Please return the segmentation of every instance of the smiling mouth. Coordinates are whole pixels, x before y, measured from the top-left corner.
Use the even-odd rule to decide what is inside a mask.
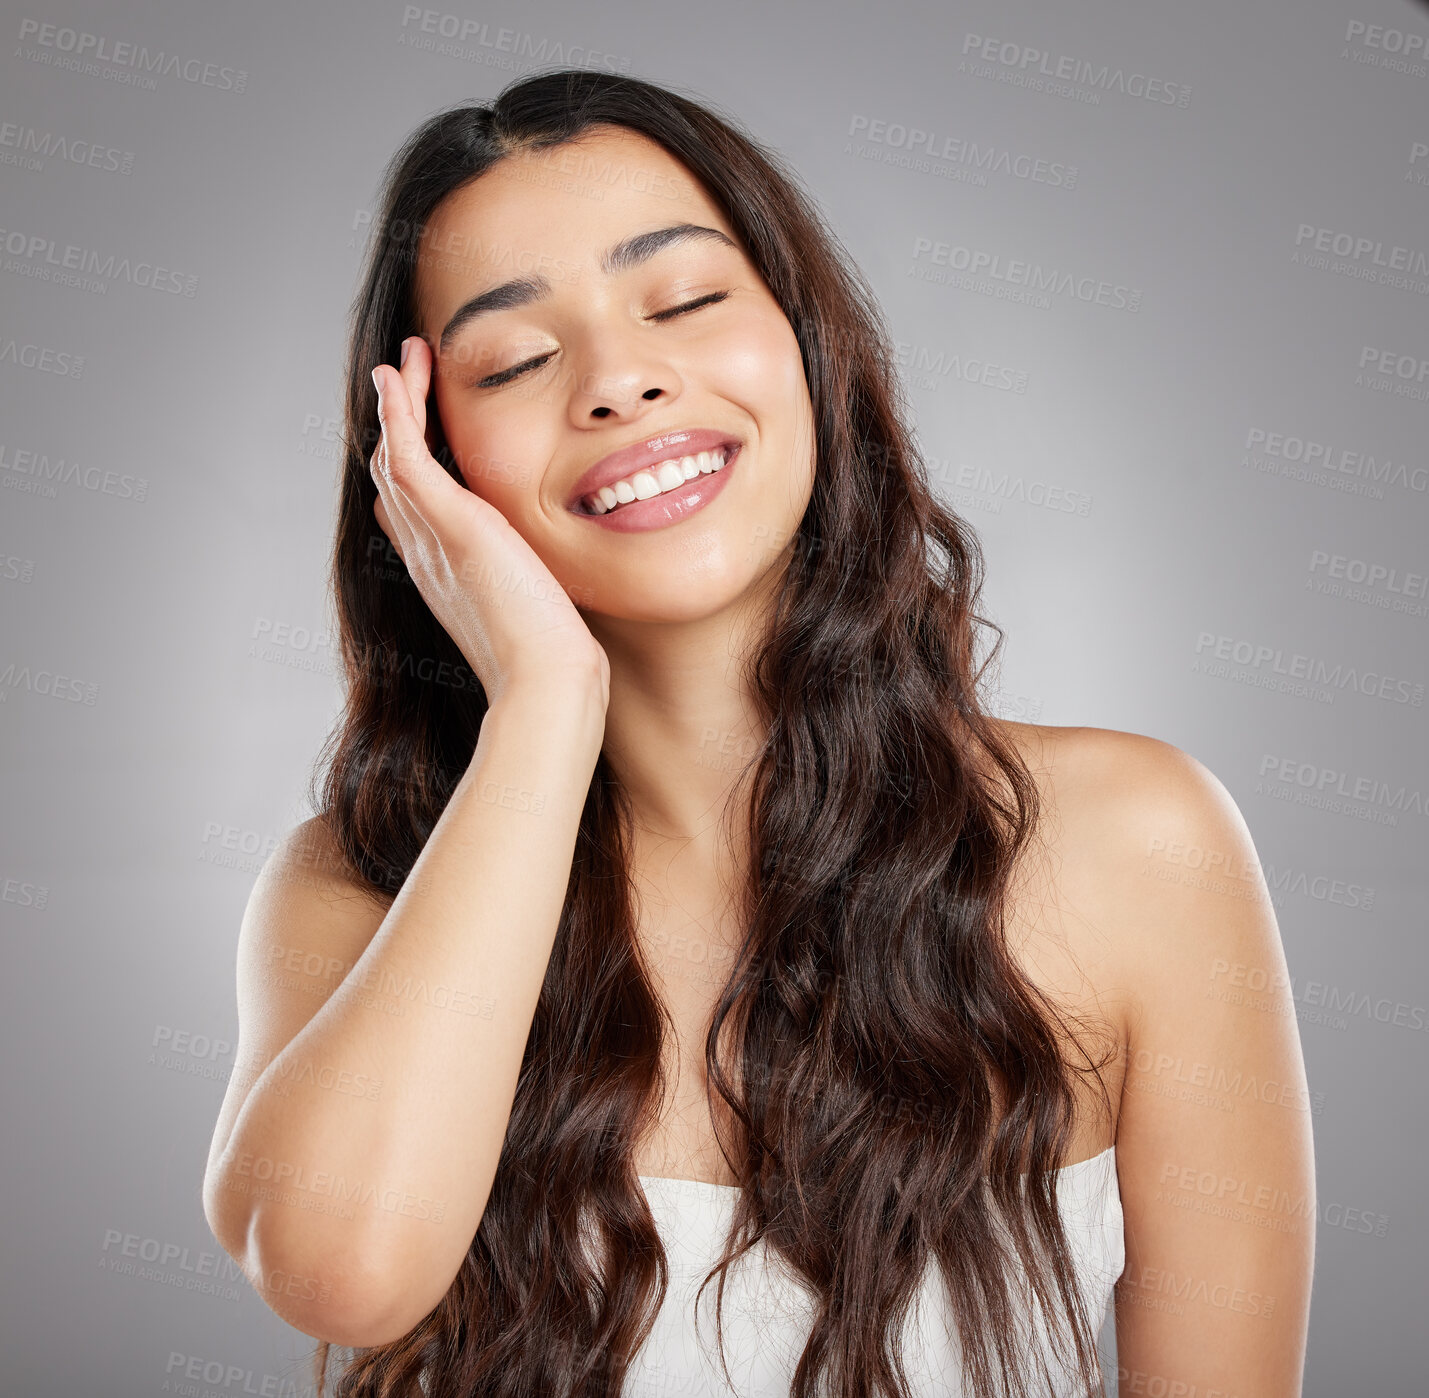
[[[718,473],[739,452],[739,443],[727,445],[684,456],[673,456],[653,466],[641,469],[580,499],[577,512],[588,515],[601,515],[617,512],[627,505],[677,491],[698,476]]]

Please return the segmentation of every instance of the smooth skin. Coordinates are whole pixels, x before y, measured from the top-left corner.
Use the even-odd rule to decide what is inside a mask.
[[[253,891],[238,941],[239,1057],[214,1134],[203,1198],[211,1227],[277,1314],[307,1334],[349,1345],[401,1337],[440,1300],[460,1267],[490,1193],[532,1016],[558,924],[585,788],[603,750],[637,812],[638,939],[670,1019],[669,1095],[648,1138],[634,1143],[638,1173],[731,1182],[703,1082],[703,1037],[738,933],[728,909],[748,858],[730,792],[757,729],[737,665],[756,637],[813,484],[812,410],[794,333],[713,200],[664,148],[628,131],[604,127],[572,144],[594,169],[630,175],[580,184],[538,157],[512,156],[444,201],[429,226],[417,281],[418,318],[401,367],[376,366],[383,439],[373,457],[378,522],[492,698],[472,763],[398,896],[388,903],[349,884],[321,821],[302,824],[268,862]],[[1218,1398],[1289,1398],[1300,1393],[1313,1262],[1315,1183],[1307,1087],[1280,936],[1244,818],[1218,778],[1177,747],[1136,733],[1003,723],[1038,779],[1046,812],[1009,906],[1009,942],[1030,978],[1093,1031],[1090,1047],[1111,1052],[1109,1113],[1085,1093],[1069,1158],[1082,1161],[1115,1143],[1128,1249],[1115,1309],[1122,1391]],[[607,532],[565,508],[574,481],[605,454],[673,427],[715,427],[743,438],[735,473],[710,505],[670,527],[635,534]],[[468,299],[526,269],[549,273],[546,296],[472,319],[443,346],[442,329]],[[644,260],[607,270],[600,254],[631,236],[685,223],[722,231],[736,246],[708,238],[671,241]],[[429,455],[433,409],[463,474],[464,490]],[[1199,876],[1207,852],[1227,877]]]

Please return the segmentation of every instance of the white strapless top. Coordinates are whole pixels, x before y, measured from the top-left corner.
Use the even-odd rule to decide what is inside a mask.
[[[650,1334],[632,1360],[623,1394],[629,1398],[788,1398],[793,1372],[812,1327],[814,1294],[762,1240],[728,1270],[722,1310],[725,1358],[734,1389],[725,1381],[717,1345],[715,1310],[718,1276],[705,1289],[696,1318],[695,1299],[701,1282],[722,1253],[739,1188],[689,1180],[640,1176],[669,1263],[669,1288]],[[1103,1324],[1113,1287],[1125,1264],[1123,1216],[1113,1148],[1057,1171],[1057,1199],[1094,1332]],[[936,1262],[930,1261],[903,1335],[902,1359],[914,1394],[951,1398],[963,1394],[959,1347]],[[1059,1378],[1054,1398],[1074,1398],[1073,1377],[1056,1367],[1046,1349],[1048,1368]],[[1032,1319],[1033,1332],[1048,1339],[1045,1321],[1040,1314]]]

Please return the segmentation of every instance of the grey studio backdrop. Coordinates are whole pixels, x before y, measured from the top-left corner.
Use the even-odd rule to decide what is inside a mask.
[[[1321,1398],[1423,1393],[1425,1292],[1426,806],[1425,682],[1429,677],[1429,14],[1413,3],[927,4],[499,3],[462,11],[378,3],[192,5],[128,3],[7,7],[0,25],[0,506],[0,721],[7,781],[0,909],[5,951],[3,1393],[28,1398],[305,1393],[312,1342],[273,1317],[208,1233],[198,1187],[236,1036],[234,952],[241,911],[266,851],[308,812],[302,790],[340,701],[325,576],[333,520],[343,331],[383,162],[422,117],[538,68],[570,62],[654,78],[715,101],[799,170],[886,307],[933,479],[980,536],[990,559],[986,608],[1009,632],[996,703],[1009,718],[1145,732],[1184,748],[1218,774],[1246,815],[1275,898],[1308,1067],[1318,1167],[1317,1264],[1305,1393]],[[1162,850],[1147,876],[1236,879],[1208,851]],[[1245,1087],[1224,1084],[1189,1109],[1234,1110]],[[1252,996],[1257,986],[1231,967],[1206,992]],[[1195,1093],[1199,1068],[1179,1064],[1164,1090]]]

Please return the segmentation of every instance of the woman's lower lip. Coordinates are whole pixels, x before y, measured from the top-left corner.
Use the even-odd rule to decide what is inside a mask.
[[[633,501],[600,515],[590,514],[577,510],[579,517],[591,523],[618,532],[640,532],[662,528],[676,523],[701,509],[720,493],[740,454],[741,446],[736,446],[718,471],[696,476],[675,489],[644,500]]]

